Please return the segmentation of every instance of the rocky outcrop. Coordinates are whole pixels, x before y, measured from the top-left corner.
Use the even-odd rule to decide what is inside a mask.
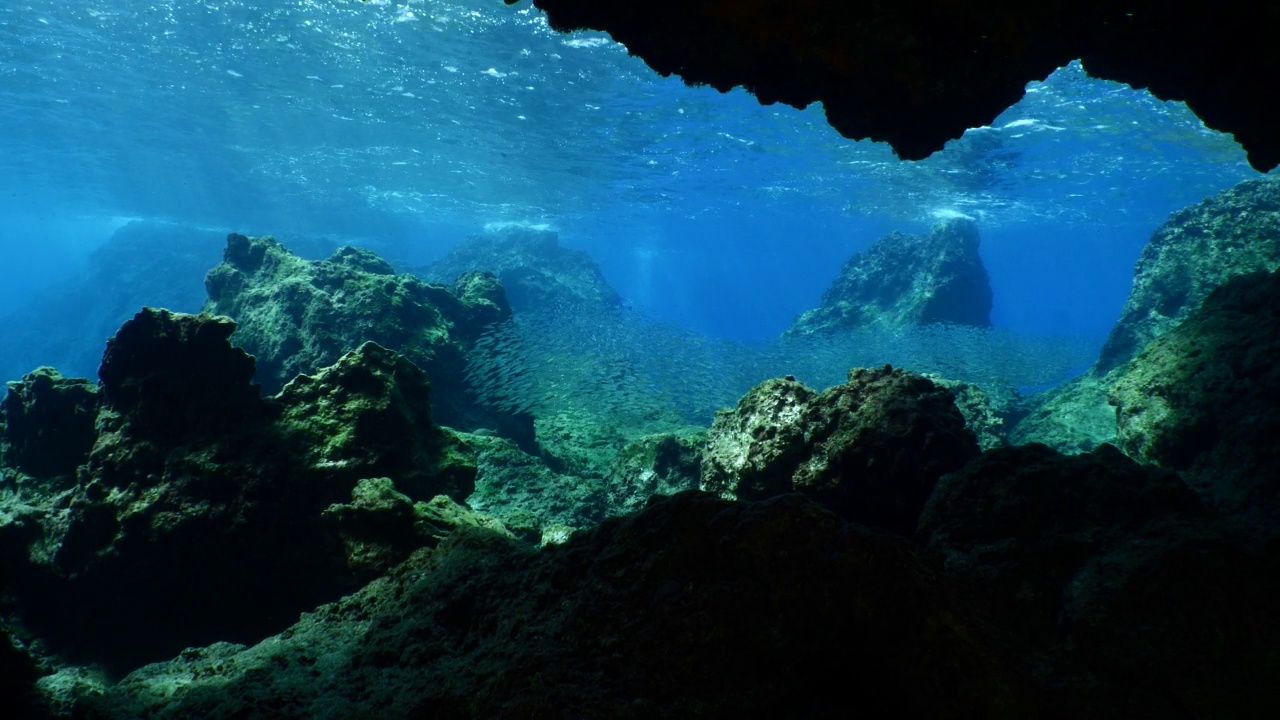
[[[890,329],[937,323],[989,327],[993,295],[987,273],[978,254],[979,239],[976,224],[969,220],[951,219],[937,226],[928,235],[911,235],[895,232],[880,239],[864,252],[855,255],[846,262],[838,277],[823,295],[821,305],[800,315],[785,334],[794,337],[835,333],[857,329]]]
[[[821,101],[829,123],[845,137],[888,142],[902,159],[925,158],[968,129],[991,124],[1000,113],[1023,97],[1026,85],[1079,57],[1091,75],[1148,90],[1159,99],[1185,101],[1211,128],[1235,134],[1255,168],[1265,173],[1280,162],[1280,142],[1267,118],[1268,88],[1280,86],[1280,64],[1270,49],[1274,10],[1253,4],[1165,3],[1148,0],[1123,5],[1097,0],[1010,5],[992,0],[863,6],[835,0],[751,0],[729,3],[652,0],[641,4],[590,0],[533,0],[554,29],[564,32],[587,29],[605,31],[665,77],[675,73],[692,85],[709,85],[723,92],[740,85],[765,104],[781,102],[800,108]]]
[[[1188,716],[1265,717],[1280,708],[1267,689],[1272,681],[1256,665],[1269,663],[1280,635],[1272,602],[1280,573],[1280,544],[1259,544],[1215,517],[1175,473],[1139,465],[1108,444],[1088,454],[1067,458],[1040,444],[991,450],[961,471],[942,478],[922,515],[918,537],[944,556],[948,575],[982,589],[989,610],[999,616],[1013,641],[1052,688],[1080,688],[1086,701],[1081,717]]]
[[[525,416],[504,414],[478,404],[469,391],[465,379],[467,351],[487,326],[511,316],[501,285],[492,275],[464,275],[451,287],[427,284],[409,274],[396,275],[391,266],[370,251],[348,247],[339,249],[328,260],[312,262],[296,257],[272,238],[254,238],[233,234],[228,237],[223,263],[209,272],[205,283],[209,298],[205,311],[234,318],[238,326],[234,341],[258,359],[258,381],[272,393],[294,377],[334,363],[338,357],[368,340],[403,353],[431,378],[434,416],[439,423],[461,429],[493,428],[529,447],[533,445],[531,419]]]
[[[1041,443],[1067,455],[1091,452],[1103,443],[1116,443],[1116,424],[1115,409],[1108,402],[1108,393],[1116,378],[1115,372],[1101,375],[1091,370],[1078,377],[1026,400],[1031,409],[1014,426],[1010,433],[1010,443],[1018,445]]]
[[[699,430],[693,432],[667,433],[643,436],[630,442],[620,450],[604,481],[609,514],[625,514],[638,511],[656,495],[670,495],[699,487],[702,457],[708,440],[705,431]]]
[[[880,369],[851,369],[847,382],[817,393],[791,378],[769,380],[752,389],[733,409],[718,413],[710,429],[701,469],[701,488],[733,499],[758,499],[796,491],[807,493],[845,518],[906,535],[913,533],[921,509],[940,475],[958,469],[979,453],[973,433],[967,429],[951,393],[920,375],[887,367]]]
[[[512,308],[517,312],[548,312],[586,306],[592,309],[621,307],[621,301],[615,290],[609,286],[598,266],[586,252],[561,247],[557,233],[549,230],[515,227],[508,227],[472,236],[456,245],[447,256],[418,272],[433,282],[449,282],[465,273],[483,271],[495,274],[501,281]]]
[[[1232,513],[1252,513],[1271,519],[1264,526],[1280,518],[1280,448],[1274,440],[1280,436],[1280,272],[1241,275],[1212,292],[1199,310],[1172,331],[1151,343],[1124,369],[1110,396],[1117,413],[1119,444],[1130,456],[1181,472],[1216,507]]]
[[[1234,276],[1280,268],[1280,179],[1250,180],[1173,214],[1152,235],[1136,265],[1133,289],[1095,367],[1101,374],[1123,365],[1153,340],[1165,334],[1195,312],[1213,290]]]
[[[432,422],[426,376],[403,357],[369,342],[312,377],[298,378],[276,397],[263,399],[252,381],[254,359],[227,341],[236,326],[226,319],[145,309],[118,331],[104,356],[91,450],[83,455],[85,416],[93,392],[44,371],[13,387],[5,403],[5,440],[5,489],[0,504],[0,548],[7,584],[23,624],[54,652],[120,672],[214,640],[252,641],[285,627],[298,613],[354,590],[430,541],[430,533],[386,534],[399,510],[390,502],[386,523],[353,522],[375,510],[365,480],[373,477],[414,502],[428,503],[439,494],[461,501],[472,492],[476,464],[464,444]],[[28,427],[38,417],[46,430],[73,428],[66,457],[48,463],[50,435]]]
[[[24,376],[20,382],[8,382],[8,391],[0,405],[0,465],[31,476],[43,478],[74,475],[75,469],[85,462],[95,439],[95,423],[98,407],[98,392],[95,382],[80,378],[64,378],[55,368],[41,367]]]
[[[729,503],[697,492],[656,501],[636,516],[615,520],[537,553],[490,533],[462,532],[435,551],[421,553],[356,594],[306,615],[288,631],[249,648],[225,643],[186,651],[170,662],[142,668],[79,709],[83,718],[232,717],[262,713],[308,718],[379,717],[808,717],[886,713],[904,717],[1036,718],[1046,711],[1040,696],[967,597],[939,577],[935,567],[904,542],[846,525],[812,502],[793,496],[762,503]]]

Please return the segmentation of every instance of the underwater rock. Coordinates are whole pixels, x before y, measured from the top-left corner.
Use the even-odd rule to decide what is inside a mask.
[[[1179,326],[1148,345],[1124,370],[1109,397],[1117,412],[1119,445],[1132,457],[1182,472],[1190,484],[1216,507],[1231,514],[1248,513],[1259,517],[1266,532],[1276,533],[1274,520],[1280,519],[1280,419],[1280,272],[1262,272],[1236,277],[1212,292],[1200,308]]]
[[[369,343],[313,376],[294,381],[278,397],[263,399],[250,380],[254,359],[226,341],[235,327],[228,319],[147,309],[127,323],[111,341],[103,363],[101,402],[94,445],[72,488],[55,493],[38,484],[16,483],[0,498],[0,543],[7,582],[22,624],[60,655],[120,673],[188,647],[221,639],[254,641],[286,626],[298,613],[357,589],[386,566],[352,563],[348,553],[351,530],[324,513],[334,505],[350,502],[362,478],[385,477],[416,503],[445,493],[460,502],[472,491],[475,465],[468,449],[448,432],[432,425],[425,376],[403,357]],[[400,560],[426,540],[419,534],[387,549],[386,557]]]
[[[960,471],[941,478],[921,518],[918,537],[944,556],[948,574],[978,587],[1017,645],[1053,686],[1081,688],[1092,706],[1082,717],[1190,716],[1269,716],[1265,713],[1232,713],[1257,702],[1277,708],[1266,672],[1255,668],[1273,651],[1280,632],[1272,602],[1280,568],[1280,543],[1267,550],[1220,522],[1174,472],[1141,466],[1107,444],[1088,454],[1066,457],[1041,444],[990,450]]]
[[[1010,406],[1014,398],[997,398],[976,383],[948,379],[932,373],[921,373],[939,387],[947,389],[952,393],[956,406],[965,420],[965,425],[975,434],[980,451],[1008,445],[1006,422],[1006,416],[1010,414]]]
[[[707,444],[706,431],[699,429],[691,433],[666,433],[644,436],[630,442],[620,450],[616,459],[605,478],[605,487],[609,514],[616,515],[639,511],[654,495],[668,495],[699,488],[702,456]]]
[[[910,235],[896,231],[880,239],[864,252],[855,255],[844,264],[838,277],[825,292],[819,307],[802,313],[785,333],[793,337],[870,328],[890,329],[937,323],[989,327],[992,296],[988,275],[978,253],[979,238],[976,225],[972,220],[952,219],[938,225],[927,235]]]
[[[92,376],[101,360],[103,343],[142,306],[163,307],[177,311],[198,312],[204,301],[202,280],[207,270],[217,264],[224,237],[221,233],[153,221],[133,221],[118,229],[88,257],[85,270],[37,295],[27,306],[0,320],[0,336],[7,339],[0,353],[0,380],[15,380],[37,365],[55,366],[68,376]]]
[[[469,272],[482,271],[493,273],[500,279],[512,308],[517,312],[536,312],[583,306],[594,308],[618,308],[622,303],[614,289],[608,284],[595,261],[586,252],[561,247],[557,233],[549,230],[515,227],[506,227],[470,237],[455,246],[448,255],[417,273],[435,282],[445,282]]]
[[[1087,453],[1106,443],[1116,444],[1116,411],[1107,401],[1107,395],[1117,378],[1116,372],[1100,375],[1093,369],[1079,376],[1027,399],[1031,410],[1015,424],[1009,434],[1010,443],[1018,445],[1040,443],[1068,455]]]
[[[7,467],[37,478],[73,476],[77,467],[85,462],[95,439],[95,421],[97,416],[98,390],[94,382],[80,378],[64,378],[55,368],[41,367],[24,376],[20,382],[8,382],[8,391],[0,405],[0,466]]]
[[[887,367],[879,369],[850,369],[847,382],[817,393],[791,378],[769,380],[752,389],[733,410],[720,411],[711,426],[701,469],[701,488],[727,498],[756,499],[797,491],[809,494],[845,518],[908,536],[914,531],[920,511],[941,474],[957,470],[980,452],[972,432],[968,430],[950,392],[918,374]]]
[[[496,281],[464,275],[453,288],[428,284],[408,274],[396,275],[390,265],[366,249],[340,248],[328,260],[312,262],[295,256],[272,238],[254,238],[233,234],[228,237],[223,263],[210,271],[205,282],[209,298],[205,311],[233,317],[238,325],[234,341],[258,359],[258,380],[268,392],[276,392],[294,377],[334,363],[340,356],[368,340],[404,354],[431,378],[434,417],[438,423],[462,429],[494,428],[524,444],[532,445],[532,422],[527,416],[504,414],[478,404],[468,391],[465,380],[466,352],[487,325],[510,317],[511,312]]]
[[[597,525],[608,513],[601,480],[597,477],[581,477],[552,470],[544,458],[523,452],[516,444],[503,438],[477,435],[463,435],[475,453],[477,465],[476,488],[466,501],[475,510],[497,519],[523,541],[539,544],[547,542],[547,534],[553,528],[562,528],[555,533]]]
[[[761,503],[731,503],[694,491],[655,501],[636,515],[614,520],[539,552],[484,531],[463,531],[432,551],[419,552],[403,565],[349,597],[306,614],[287,631],[251,647],[222,644],[186,650],[172,661],[142,668],[76,709],[81,718],[233,717],[260,714],[312,718],[381,717],[822,717],[865,713],[913,717],[1033,718],[1045,714],[1042,698],[966,595],[940,577],[936,567],[908,543],[847,525],[811,501],[793,495]]]
[[[1270,271],[1280,268],[1280,178],[1249,180],[1172,214],[1152,235],[1135,266],[1134,286],[1094,368],[1102,374],[1125,364],[1153,340],[1169,332],[1199,308],[1209,293],[1232,277],[1258,271]]]
[[[709,85],[724,93],[740,85],[765,105],[782,102],[800,109],[820,100],[829,123],[845,137],[888,142],[901,159],[921,160],[971,128],[987,125],[1024,96],[1026,85],[1079,57],[1090,75],[1147,89],[1160,100],[1183,100],[1211,128],[1235,134],[1255,168],[1264,173],[1280,163],[1280,143],[1268,118],[1268,89],[1280,85],[1280,67],[1270,49],[1274,13],[1255,4],[1222,6],[1200,3],[1055,2],[1011,5],[993,0],[864,5],[834,0],[752,0],[730,3],[653,0],[640,4],[591,0],[533,0],[553,29],[563,32],[587,29],[604,31],[663,76],[677,74],[689,85]]]

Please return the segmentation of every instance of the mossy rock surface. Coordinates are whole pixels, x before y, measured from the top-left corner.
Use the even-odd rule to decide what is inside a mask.
[[[1280,268],[1280,178],[1264,178],[1247,181],[1175,213],[1153,233],[1135,267],[1133,289],[1095,367],[1102,374],[1124,365],[1153,340],[1169,332],[1198,309],[1211,292],[1232,277],[1259,271],[1270,271]]]
[[[437,542],[439,533],[384,533],[395,524],[395,503],[372,504],[361,483],[367,478],[382,478],[411,503],[428,503],[441,494],[461,503],[474,487],[475,460],[467,445],[432,423],[426,377],[404,357],[369,342],[312,377],[299,378],[276,397],[263,398],[251,379],[254,359],[227,341],[236,326],[225,318],[185,315],[147,309],[124,325],[108,345],[89,450],[75,467],[36,467],[18,454],[26,469],[65,473],[44,479],[4,467],[0,492],[0,555],[14,611],[49,651],[117,673],[215,639],[255,640],[286,626],[300,612],[353,591],[424,545]],[[84,402],[55,402],[39,413],[23,415],[50,430],[84,426]],[[49,383],[87,401],[85,385],[42,373],[13,395],[20,408],[33,408],[28,390]],[[326,509],[346,503],[363,512],[381,511],[385,523],[340,523]],[[21,436],[41,438],[40,427]]]
[[[308,261],[296,256],[271,237],[256,238],[233,234],[228,237],[223,262],[206,275],[207,312],[230,316],[238,325],[233,341],[257,358],[257,380],[269,392],[276,392],[297,375],[313,373],[370,340],[404,355],[425,372],[433,388],[432,396],[436,422],[465,430],[491,428],[532,447],[532,430],[529,417],[501,413],[477,403],[466,382],[467,352],[486,327],[512,315],[501,285],[492,275],[468,274],[458,278],[452,286],[429,284],[409,274],[396,274],[390,265],[369,250],[343,247],[325,261]]]

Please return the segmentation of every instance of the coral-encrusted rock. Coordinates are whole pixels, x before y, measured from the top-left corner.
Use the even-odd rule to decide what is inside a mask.
[[[1233,277],[1258,271],[1270,271],[1280,268],[1280,178],[1251,179],[1171,215],[1152,235],[1136,265],[1133,289],[1095,367],[1101,373],[1125,364],[1153,340],[1169,332],[1199,308],[1210,292]]]
[[[978,253],[979,239],[976,224],[971,220],[951,219],[937,226],[929,234],[916,236],[895,232],[880,239],[864,252],[854,256],[846,262],[838,277],[824,294],[820,307],[804,312],[786,332],[791,336],[826,334],[861,328],[897,328],[934,323],[989,326],[992,296],[988,275]]]
[[[408,274],[395,274],[390,265],[368,250],[341,247],[329,260],[313,262],[296,257],[272,238],[254,238],[233,234],[228,237],[224,263],[211,270],[205,280],[209,299],[205,311],[231,316],[238,325],[234,341],[258,358],[258,381],[273,393],[294,377],[334,363],[341,356],[368,340],[402,353],[426,372],[433,385],[433,404],[436,422],[461,429],[494,428],[532,447],[532,424],[528,417],[502,415],[476,404],[465,383],[466,353],[485,327],[512,315],[497,280],[465,274],[452,288],[428,284]]]
[[[846,525],[814,503],[795,496],[759,503],[730,503],[699,493],[682,493],[535,553],[491,533],[465,530],[430,553],[423,552],[357,593],[305,616],[287,632],[248,648],[224,644],[189,650],[170,662],[142,668],[79,709],[85,718],[238,717],[266,713],[294,717],[360,717],[375,708],[379,718],[452,717],[825,717],[848,716],[1036,718],[1047,710],[986,620],[973,611],[973,599],[940,577],[935,565],[908,543]]]
[[[41,367],[24,376],[21,382],[8,382],[8,393],[0,404],[0,464],[38,478],[44,478],[73,475],[77,467],[86,460],[95,438],[94,424],[97,415],[98,397],[97,387],[89,380],[78,378],[65,378],[54,368]]]
[[[1119,446],[1133,457],[1183,472],[1190,483],[1216,506],[1228,512],[1254,512],[1265,518],[1280,519],[1280,350],[1280,271],[1239,276],[1214,291],[1195,314],[1169,333],[1149,344],[1125,369],[1111,394],[1111,403],[1117,407]]]
[[[935,482],[942,474],[958,469],[979,453],[974,434],[968,430],[950,392],[915,373],[888,368],[851,370],[847,382],[817,394],[792,379],[771,380],[751,390],[733,410],[718,413],[711,428],[702,466],[701,489],[740,499],[757,499],[791,491],[804,491],[846,518],[903,534],[911,534]]]
[[[1084,717],[1188,716],[1269,717],[1280,705],[1270,687],[1274,681],[1256,667],[1273,661],[1280,631],[1273,600],[1280,587],[1280,542],[1266,548],[1217,522],[1197,497],[1173,472],[1139,465],[1108,444],[1089,454],[1068,457],[1036,444],[989,451],[961,471],[942,478],[921,518],[919,537],[944,555],[948,573],[981,589],[991,609],[1051,685],[1083,688],[1089,704]]]
[[[609,286],[598,266],[586,252],[561,247],[557,233],[548,230],[508,227],[468,238],[452,249],[448,255],[422,270],[424,276],[435,281],[447,281],[469,272],[486,271],[498,275],[513,309],[519,312],[551,311],[583,306],[591,308],[614,308],[622,306],[615,289]]]
[[[262,399],[250,381],[253,359],[226,341],[235,326],[225,319],[144,309],[113,338],[103,366],[103,395],[94,446],[73,488],[53,494],[39,484],[19,483],[4,496],[0,514],[0,548],[10,590],[23,622],[53,650],[75,660],[97,662],[118,673],[189,647],[222,639],[253,641],[285,626],[303,611],[352,591],[385,569],[385,563],[352,563],[350,540],[362,538],[324,512],[350,499],[361,478],[384,476],[415,503],[446,493],[461,501],[473,486],[475,464],[465,446],[430,422],[429,397],[423,374],[402,357],[371,344],[339,360],[337,366],[291,384],[281,397]],[[411,534],[383,551],[386,558],[403,558],[427,540]]]

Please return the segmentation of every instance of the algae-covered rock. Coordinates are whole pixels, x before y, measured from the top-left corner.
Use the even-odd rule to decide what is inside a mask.
[[[1280,518],[1280,392],[1280,272],[1262,272],[1236,277],[1212,292],[1199,309],[1176,328],[1149,344],[1123,371],[1110,396],[1117,413],[1119,446],[1133,457],[1182,472],[1191,484],[1217,507],[1232,513],[1253,512],[1265,518]]]
[[[20,382],[8,382],[8,391],[0,405],[0,464],[35,477],[44,478],[73,475],[77,467],[86,460],[95,438],[95,424],[98,402],[98,392],[95,384],[83,378],[64,378],[55,368],[41,367],[24,376]]]
[[[947,389],[952,393],[956,406],[964,418],[966,425],[975,436],[981,451],[1008,445],[1008,430],[1005,417],[1011,413],[1012,397],[997,397],[980,386],[971,382],[953,380],[930,373],[922,374],[940,387]]]
[[[368,340],[403,354],[426,373],[432,384],[435,419],[442,424],[463,429],[495,428],[523,443],[532,443],[529,418],[501,414],[479,405],[468,391],[465,376],[468,349],[487,326],[511,316],[499,283],[489,277],[462,276],[453,287],[428,284],[408,274],[395,274],[391,266],[368,250],[347,247],[337,250],[328,260],[312,262],[295,256],[272,238],[254,238],[233,234],[228,237],[223,263],[209,272],[205,282],[209,298],[205,311],[230,316],[239,324],[234,341],[258,359],[258,380],[271,393],[297,375],[315,372]]]
[[[83,718],[237,717],[261,713],[312,718],[520,717],[817,717],[856,716],[1036,718],[1047,711],[1043,699],[967,596],[941,577],[933,563],[908,543],[850,526],[810,501],[794,496],[761,503],[729,503],[701,493],[682,493],[537,552],[485,531],[461,532],[433,551],[424,551],[357,593],[305,615],[287,631],[250,647],[222,644],[187,650],[171,661],[142,668],[77,709]]]
[[[1247,181],[1175,213],[1152,235],[1136,265],[1133,288],[1119,319],[1101,353],[1096,369],[1102,373],[1123,365],[1156,338],[1168,332],[1194,312],[1215,288],[1233,277],[1257,271],[1271,271],[1280,267],[1280,181],[1272,177]]]
[[[1117,378],[1116,372],[1101,374],[1092,369],[1075,378],[1028,399],[1032,409],[1015,424],[1009,434],[1010,442],[1017,445],[1041,443],[1065,454],[1079,454],[1091,452],[1103,444],[1116,442],[1116,410],[1108,403],[1108,395]]]
[[[614,464],[605,477],[608,510],[610,514],[624,514],[637,511],[655,495],[670,495],[699,487],[702,456],[707,443],[706,430],[692,429],[682,433],[666,433],[644,436],[630,442],[620,450]]]
[[[1081,689],[1086,704],[1075,717],[1211,716],[1264,718],[1280,709],[1273,692],[1275,649],[1280,638],[1273,598],[1280,588],[1280,543],[1265,548],[1216,518],[1174,472],[1139,465],[1108,444],[1086,454],[1066,457],[1040,444],[991,450],[961,470],[940,480],[921,518],[918,537],[944,556],[948,574],[981,589],[986,604],[1040,676],[1052,687]]]
[[[837,278],[824,294],[820,307],[802,313],[785,334],[792,336],[838,333],[842,330],[869,328],[898,328],[935,323],[989,326],[992,296],[988,275],[978,253],[979,237],[976,224],[972,220],[952,219],[938,225],[927,235],[911,235],[895,232],[880,239],[864,252],[854,256],[846,262]]]
[[[940,475],[958,469],[979,452],[973,433],[968,430],[950,392],[918,374],[887,367],[850,370],[847,382],[817,394],[790,378],[767,381],[746,394],[735,409],[718,413],[711,427],[701,473],[701,489],[740,499],[756,499],[793,491],[805,492],[846,518],[907,535],[914,531],[918,515]]]
[[[483,271],[493,273],[500,279],[513,309],[519,312],[547,311],[569,307],[614,308],[621,306],[621,301],[614,289],[609,286],[598,266],[587,253],[561,246],[556,231],[516,227],[505,227],[467,238],[452,249],[447,256],[420,271],[421,276],[437,282],[447,282],[468,272]]]
[[[290,385],[279,397],[262,399],[252,382],[253,359],[227,341],[235,327],[228,319],[147,309],[121,328],[104,356],[100,405],[92,451],[76,471],[74,485],[60,489],[29,482],[12,483],[0,497],[0,550],[9,590],[23,625],[64,658],[97,663],[116,673],[214,639],[253,641],[286,626],[299,612],[355,590],[385,568],[385,563],[352,564],[342,526],[324,513],[331,506],[351,501],[360,479],[386,476],[415,503],[446,493],[461,502],[472,488],[475,466],[467,447],[431,423],[426,378],[405,359],[371,343],[340,359],[336,365]],[[387,551],[402,559],[427,540],[413,535]],[[80,408],[72,403],[63,409],[72,419]]]
[[[531,542],[542,542],[548,528],[555,526],[571,529],[591,527],[601,521],[608,513],[603,480],[594,476],[585,477],[559,472],[551,468],[544,458],[523,452],[515,443],[500,437],[465,435],[465,439],[475,453],[478,470],[474,493],[467,498],[468,504],[477,511],[498,519],[521,539]]]

